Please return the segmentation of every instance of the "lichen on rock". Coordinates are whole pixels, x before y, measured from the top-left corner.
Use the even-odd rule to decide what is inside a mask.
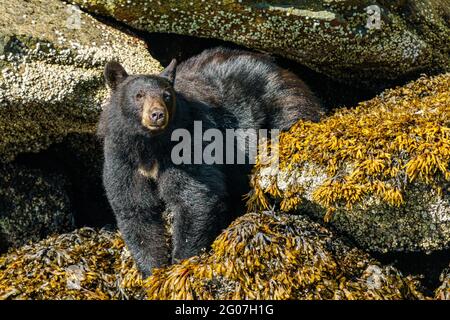
[[[106,62],[113,59],[122,62],[131,73],[152,73],[160,70],[160,64],[150,56],[144,43],[113,28],[100,23],[79,10],[70,10],[68,5],[55,0],[11,1],[1,0],[2,14],[0,18],[0,119],[0,161],[12,161],[17,154],[25,152],[35,152],[47,148],[50,144],[62,141],[65,136],[71,133],[93,133],[102,104],[107,95],[107,90],[103,82],[102,70]],[[77,19],[75,24],[70,20],[74,14]]]
[[[377,251],[428,251],[448,248],[450,244],[450,119],[450,74],[444,74],[430,78],[423,77],[402,87],[388,90],[371,100],[361,103],[354,109],[341,109],[319,123],[300,121],[288,132],[281,135],[277,153],[279,163],[257,164],[252,183],[254,189],[249,201],[250,208],[268,208],[271,203],[279,202],[282,211],[300,210],[325,218],[339,230],[349,235],[365,248]]]

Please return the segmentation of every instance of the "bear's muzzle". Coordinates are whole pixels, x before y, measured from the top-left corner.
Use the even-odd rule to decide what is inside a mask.
[[[166,128],[169,118],[168,112],[164,102],[159,100],[151,99],[147,99],[144,103],[143,107],[142,120],[142,125],[151,131],[160,131]]]

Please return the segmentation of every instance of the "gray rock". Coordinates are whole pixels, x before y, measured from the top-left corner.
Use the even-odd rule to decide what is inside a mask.
[[[357,0],[347,1],[336,0],[310,1],[253,1],[231,0],[210,2],[201,0],[179,1],[140,1],[98,0],[69,0],[89,11],[112,17],[133,27],[144,31],[173,33],[226,40],[252,48],[277,54],[297,61],[315,70],[340,80],[345,80],[358,85],[361,81],[372,84],[385,85],[388,80],[431,69],[449,70],[450,30],[448,22],[450,14],[450,4],[448,0],[374,1]]]
[[[103,67],[107,61],[114,59],[123,63],[131,73],[152,73],[160,70],[160,64],[150,56],[143,42],[99,22],[80,10],[56,0],[7,1],[0,0],[1,13],[0,18],[0,212],[0,250],[21,245],[29,241],[37,241],[50,234],[65,232],[74,227],[74,203],[70,203],[66,185],[81,188],[84,181],[95,181],[98,185],[90,184],[75,197],[79,201],[89,198],[95,186],[102,196],[99,167],[101,160],[101,151],[92,139],[81,137],[92,137],[95,131],[97,119],[108,93],[103,81]],[[19,165],[14,160],[18,154],[41,152],[58,143],[66,143],[65,147],[59,145],[58,159],[65,162],[70,153],[77,155],[69,159],[80,168],[88,168],[81,173],[86,178],[69,181],[78,170],[74,167],[70,172],[56,173]],[[80,222],[105,220],[103,216],[95,217],[99,210],[91,210],[92,217],[77,217]],[[105,205],[107,211],[107,205],[102,197],[97,203]],[[86,208],[97,208],[87,204]]]
[[[17,154],[25,152],[35,152],[47,148],[51,143],[59,142],[70,133],[83,133],[94,132],[97,119],[107,92],[103,82],[102,72],[104,64],[109,60],[115,59],[123,63],[130,72],[139,73],[152,73],[160,70],[160,64],[149,55],[145,43],[101,23],[77,9],[55,0],[47,1],[36,0],[28,1],[14,1],[0,0],[2,11],[0,19],[0,112],[0,161],[12,161]]]

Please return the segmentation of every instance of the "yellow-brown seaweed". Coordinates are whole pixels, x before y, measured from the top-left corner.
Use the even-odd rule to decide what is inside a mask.
[[[387,90],[378,96],[351,109],[343,108],[319,123],[300,121],[287,132],[280,135],[278,147],[279,165],[274,168],[272,164],[257,163],[252,181],[253,190],[248,199],[249,211],[267,209],[278,203],[281,211],[288,212],[299,210],[311,212],[333,223],[341,231],[351,234],[360,245],[374,251],[428,251],[448,248],[450,241],[450,226],[448,218],[450,207],[448,192],[450,185],[450,73],[430,77],[424,76],[404,86]]]
[[[88,228],[83,228],[70,233],[51,237],[44,240],[15,249],[0,257],[0,299],[127,299],[143,297],[142,284],[140,275],[134,266],[132,259],[124,246],[123,241],[118,233],[104,230],[98,231]]]
[[[263,213],[250,213],[238,219],[220,235],[212,245],[212,251],[183,261],[167,268],[155,270],[153,275],[145,281],[149,299],[420,299],[425,297],[417,290],[417,282],[409,277],[404,277],[393,267],[383,266],[360,250],[351,247],[320,225],[305,217],[265,212]]]

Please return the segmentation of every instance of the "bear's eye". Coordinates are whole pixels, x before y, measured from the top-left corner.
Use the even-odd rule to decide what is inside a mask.
[[[163,98],[165,102],[169,102],[171,99],[171,93],[167,91],[166,90],[163,94]]]
[[[144,96],[144,92],[140,91],[136,93],[136,99],[139,100],[143,98]]]

